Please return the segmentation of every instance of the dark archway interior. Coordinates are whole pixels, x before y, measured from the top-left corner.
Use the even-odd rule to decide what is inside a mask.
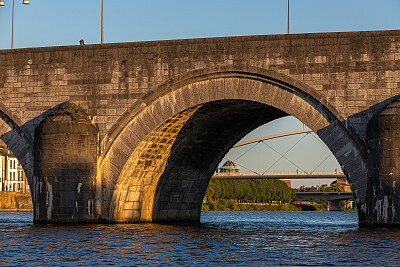
[[[276,108],[257,102],[241,100],[224,100],[207,103],[197,110],[183,126],[173,144],[167,164],[157,186],[153,209],[153,221],[199,221],[202,200],[212,175],[218,164],[231,147],[252,130],[264,124],[288,114]]]

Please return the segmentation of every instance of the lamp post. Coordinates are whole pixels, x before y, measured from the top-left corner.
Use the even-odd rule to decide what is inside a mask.
[[[101,16],[101,44],[105,43],[104,42],[104,0],[102,0]]]
[[[14,49],[14,22],[15,6],[15,0],[13,0],[12,17],[12,36],[11,49]],[[23,0],[23,4],[27,4],[27,5],[29,4],[29,0]],[[4,6],[5,4],[4,5],[4,0],[0,0],[0,6]]]
[[[290,34],[290,0],[288,0],[288,34]]]

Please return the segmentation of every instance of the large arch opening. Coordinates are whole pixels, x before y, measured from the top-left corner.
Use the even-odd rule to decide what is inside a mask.
[[[119,181],[129,188],[119,197],[123,200],[123,206],[116,209],[116,218],[122,215],[125,219],[133,207],[139,207],[141,219],[164,220],[168,217],[173,216],[178,218],[185,217],[198,217],[202,200],[209,181],[219,162],[229,149],[239,140],[250,131],[267,122],[288,114],[275,108],[260,103],[242,100],[221,100],[194,107],[175,116],[165,122],[141,143],[141,148],[129,168],[124,169],[122,175],[127,181]],[[137,219],[138,213],[132,211],[132,219]],[[174,191],[179,187],[178,193]],[[143,192],[142,185],[146,188]]]
[[[284,211],[303,210],[309,211],[314,210],[353,210],[353,203],[351,190],[336,158],[318,136],[293,116],[287,116],[275,120],[261,126],[251,132],[238,142],[224,157],[212,177],[203,201],[202,211],[220,211],[229,210],[233,211],[266,210]],[[202,216],[211,216],[202,212]],[[314,193],[314,198],[309,197]]]
[[[102,182],[103,214],[107,213],[110,221],[198,221],[200,217],[201,202],[212,174],[225,153],[239,140],[250,131],[267,122],[290,114],[297,118],[313,130],[326,143],[341,165],[351,185],[359,211],[365,208],[365,192],[363,187],[365,180],[364,159],[358,145],[357,136],[352,136],[337,116],[335,110],[328,109],[329,103],[324,104],[324,100],[309,88],[300,89],[303,85],[294,86],[283,81],[248,73],[222,72],[217,75],[199,76],[194,80],[169,85],[150,95],[131,110],[131,114],[120,120],[120,124],[114,127],[115,131],[106,137],[100,166]]]
[[[238,142],[225,156],[218,166],[221,171],[229,171],[222,168],[227,161],[231,161],[237,166],[236,171],[257,175],[265,173],[282,173],[282,175],[287,171],[289,175],[294,172],[300,174],[299,179],[290,179],[292,188],[319,186],[323,184],[328,185],[337,180],[337,177],[325,178],[321,178],[313,177],[309,178],[300,176],[307,174],[316,174],[316,172],[341,172],[341,167],[337,160],[322,140],[304,124],[293,116],[286,116],[263,125],[255,129]]]

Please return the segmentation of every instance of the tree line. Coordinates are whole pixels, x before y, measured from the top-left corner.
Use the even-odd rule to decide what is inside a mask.
[[[206,192],[206,199],[228,199],[237,200],[245,202],[265,202],[280,201],[286,203],[290,203],[297,199],[294,190],[287,186],[285,182],[276,179],[256,180],[243,180],[215,180],[211,181]]]
[[[313,186],[310,188],[310,192],[345,192],[345,188],[343,186],[336,184],[335,185],[329,186],[330,187],[326,186],[317,188]]]

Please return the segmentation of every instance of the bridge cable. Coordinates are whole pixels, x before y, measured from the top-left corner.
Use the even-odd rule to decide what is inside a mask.
[[[320,140],[320,139],[315,137],[311,132],[309,132],[300,139],[290,148],[283,155],[271,146],[266,143],[264,143],[264,140],[260,141],[256,143],[249,149],[243,153],[238,157],[231,162],[233,162],[237,165],[254,173],[258,175],[262,175],[268,171],[270,169],[279,161],[283,158],[284,158],[298,168],[307,174],[311,174],[328,159],[331,154],[331,153],[315,168],[309,173],[307,172],[299,166],[285,156],[288,152],[289,152],[301,141],[309,134],[312,136],[326,147],[329,149],[325,143]],[[282,156],[277,160],[265,171],[261,173],[250,169],[236,162],[239,159],[246,154],[261,142],[265,145],[272,149],[274,151],[279,155]],[[229,160],[230,159],[224,158],[225,160]]]
[[[238,157],[236,159],[232,160],[230,160],[236,164],[234,165],[237,165],[254,173],[258,175],[262,175],[262,174],[246,167],[236,162],[239,159],[246,154],[261,142],[263,141],[261,141],[256,143],[252,146],[252,147],[243,153]],[[228,160],[230,159],[227,158],[225,158],[221,161]]]
[[[284,158],[301,170],[307,174],[309,174],[299,166],[290,160],[286,157],[284,156],[289,152],[301,141],[310,133],[306,133],[306,135],[305,135],[300,139],[291,147],[283,154],[282,154],[276,150],[271,146],[266,143],[265,144],[262,140],[263,145],[264,144],[271,148],[271,149],[281,156],[281,157],[274,162],[268,169],[263,172],[263,174],[267,172],[269,170],[279,161],[283,158]]]
[[[334,154],[331,152],[329,147],[319,138],[318,138],[312,134],[310,135],[314,137],[313,138],[317,140],[325,146],[323,147],[326,147],[330,152],[327,156],[321,163],[317,165],[317,167],[313,169],[311,173],[312,173],[320,166],[332,155]]]
[[[312,137],[317,140],[327,148],[330,150],[328,146],[319,138],[318,138],[312,134],[311,135]]]
[[[327,156],[321,163],[317,165],[318,166],[314,168],[310,173],[311,174],[319,167],[332,155],[331,151]]]
[[[260,142],[256,143],[249,149],[243,153],[238,157],[234,160],[231,161],[235,162],[239,159],[246,154],[256,146],[259,144],[259,143]]]
[[[254,173],[255,174],[260,175],[264,175],[262,173],[255,171],[244,166],[236,162],[234,162],[236,166],[237,165],[245,169],[249,170],[249,171]]]

